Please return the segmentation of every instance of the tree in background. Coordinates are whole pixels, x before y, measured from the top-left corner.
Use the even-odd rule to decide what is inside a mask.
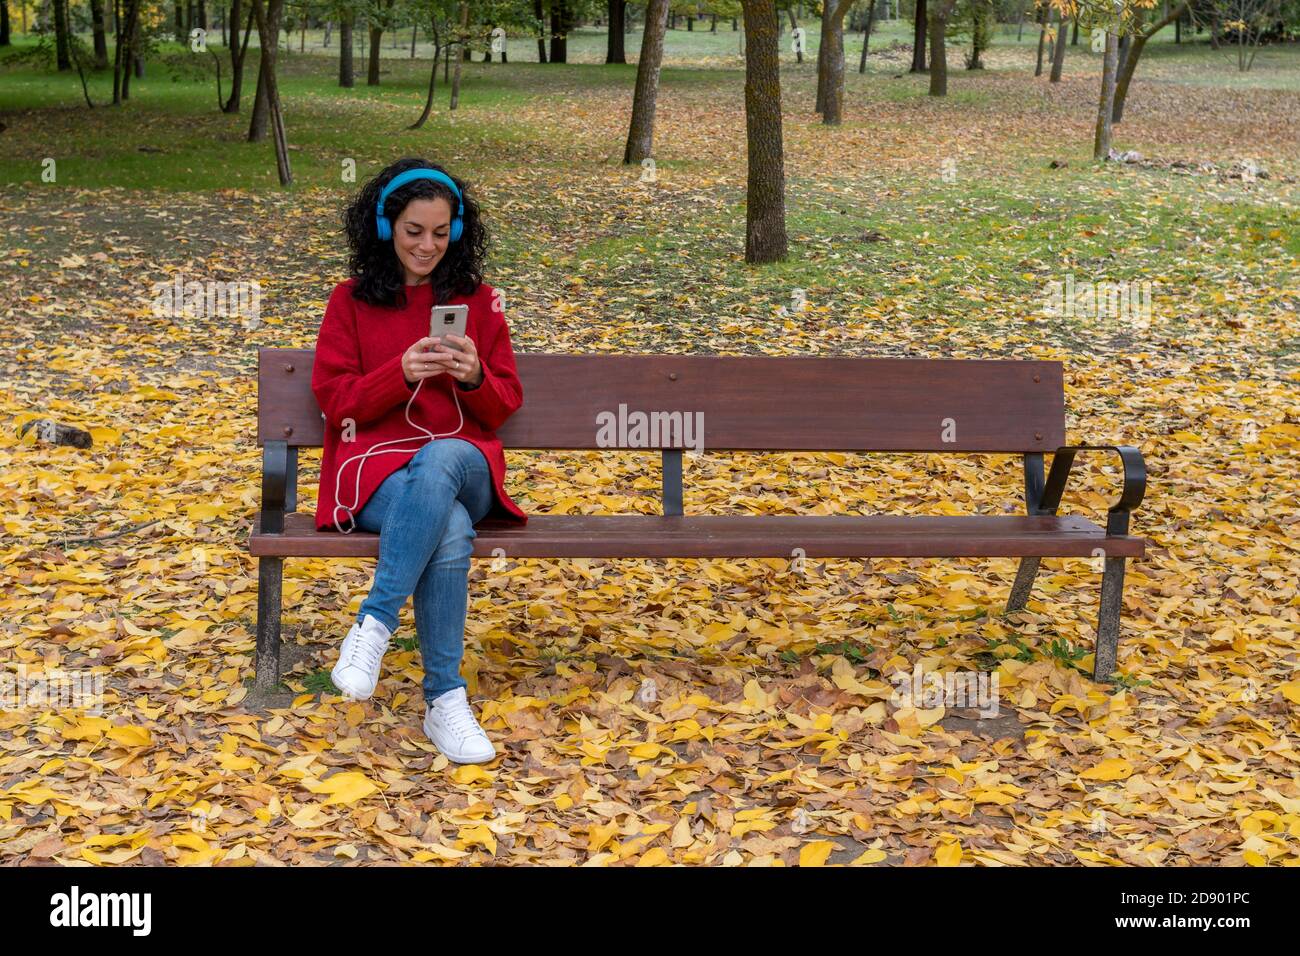
[[[463,51],[468,52],[470,39],[469,32],[469,7],[468,0],[459,0],[458,19],[458,28],[455,41]],[[456,63],[451,83],[449,110],[453,111],[458,108],[461,82],[462,64],[466,57],[462,56],[456,56]]]
[[[1049,82],[1058,83],[1062,74],[1066,43],[1067,19],[1057,10],[1052,50],[1053,54]]]
[[[607,0],[607,21],[608,25],[607,38],[606,63],[626,64],[625,47],[624,40],[626,20],[626,0]]]
[[[261,49],[259,79],[254,108],[254,125],[250,128],[249,141],[264,138],[266,125],[271,125],[279,181],[283,187],[292,184],[292,176],[275,71],[279,24],[285,0],[269,0],[269,9],[264,11],[263,0],[251,0],[257,24]],[[259,106],[262,111],[262,128],[260,136],[255,137]]]
[[[1135,19],[1135,29],[1124,61],[1119,68],[1117,83],[1112,112],[1112,122],[1116,124],[1121,122],[1124,108],[1131,82],[1139,59],[1149,39],[1171,23],[1178,22],[1189,9],[1190,4],[1185,1],[1171,4],[1165,16],[1156,20],[1153,12],[1141,9]]]
[[[637,164],[652,156],[654,124],[665,31],[669,8],[669,0],[648,0],[640,55],[634,92],[632,113],[623,164]]]
[[[230,94],[222,108],[223,112],[230,114],[239,113],[241,106],[243,77],[248,45],[255,19],[251,4],[245,18],[241,0],[232,0],[227,16],[230,35],[228,50],[231,59],[232,75],[232,85]],[[246,20],[242,40],[239,35],[239,26],[241,19]]]
[[[916,73],[922,73],[927,71],[926,55],[926,40],[928,32],[927,0],[915,0],[915,6],[913,18],[914,28],[913,57],[909,72]]]
[[[52,5],[53,23],[56,41],[56,64],[59,71],[71,70],[72,66],[70,55],[70,33],[68,11],[68,0],[53,0]]]
[[[824,125],[839,125],[842,121],[844,90],[844,58],[843,27],[845,16],[855,0],[824,0],[821,21],[821,34],[818,55],[818,81],[815,111],[821,113]]]
[[[1047,36],[1048,8],[1046,0],[1042,0],[1036,7],[1035,20],[1040,26],[1040,30],[1037,48],[1036,64],[1034,77],[1041,76],[1043,69],[1045,44]]]
[[[984,69],[983,54],[991,44],[996,18],[995,0],[957,0],[952,10],[945,36],[947,41],[963,42],[970,39],[970,49],[964,56],[966,70]]]
[[[747,149],[747,194],[745,262],[762,263],[784,260],[788,255],[788,241],[785,222],[783,141],[780,88],[778,30],[779,22],[774,0],[742,0],[746,44],[745,49],[746,67],[745,94]]]
[[[956,14],[962,33],[969,32],[971,40],[971,51],[965,58],[966,70],[984,69],[983,54],[991,44],[995,18],[994,0],[960,0]]]
[[[862,25],[863,42],[858,69],[859,74],[865,73],[870,37],[876,26],[876,20],[877,10],[880,5],[881,0],[868,0],[866,16]],[[888,0],[883,0],[886,4],[886,15],[888,15]]]
[[[567,36],[575,24],[575,0],[549,0],[550,8],[550,50],[548,63],[567,63]]]
[[[274,104],[270,102],[271,91],[278,89],[275,74],[278,55],[278,43],[284,0],[264,0],[251,0],[258,31],[260,50],[258,80],[247,140],[251,142],[262,142],[271,128],[272,106],[278,114],[279,106],[278,99]],[[282,132],[273,130],[274,135],[279,136]]]
[[[354,29],[358,15],[358,6],[351,0],[341,0],[336,4],[335,11],[339,26],[339,56],[338,85],[342,88],[352,88],[355,83],[354,52]]]
[[[429,25],[429,31],[433,44],[433,54],[431,63],[430,76],[425,105],[421,115],[408,129],[419,129],[425,124],[432,112],[435,94],[439,59],[444,47],[444,37],[448,41],[452,40],[453,32],[452,27],[453,17],[459,13],[454,0],[414,0],[413,8],[416,13],[424,16]]]
[[[947,96],[947,65],[945,40],[949,22],[955,10],[956,0],[933,0],[929,5],[928,14],[930,49],[930,72],[929,95],[939,97]]]
[[[116,19],[116,27],[113,72],[113,105],[119,105],[129,99],[129,87],[131,63],[130,59],[137,42],[137,34],[142,0],[123,0],[123,6]]]
[[[1283,18],[1283,0],[1212,0],[1211,8],[1215,21],[1227,39],[1240,72],[1248,72],[1252,67],[1262,42],[1271,35],[1280,35]]]

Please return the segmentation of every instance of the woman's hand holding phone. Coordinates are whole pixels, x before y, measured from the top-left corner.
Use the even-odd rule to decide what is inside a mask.
[[[424,337],[417,341],[402,356],[402,368],[407,383],[413,386],[418,381],[445,373],[457,380],[472,385],[480,384],[482,379],[482,368],[473,342],[470,338],[448,334],[444,337],[447,345],[437,337]]]

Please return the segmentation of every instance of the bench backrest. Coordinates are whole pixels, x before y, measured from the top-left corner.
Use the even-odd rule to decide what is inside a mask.
[[[626,426],[634,413],[679,412],[703,423],[703,450],[782,451],[1051,452],[1065,443],[1063,367],[1054,361],[618,354],[515,354],[525,403],[496,433],[507,449],[585,450],[603,447],[599,424],[620,418]],[[311,349],[259,349],[258,398],[258,444],[283,440],[291,447],[321,446],[324,420],[310,386],[314,353]],[[684,447],[649,428],[647,448]]]

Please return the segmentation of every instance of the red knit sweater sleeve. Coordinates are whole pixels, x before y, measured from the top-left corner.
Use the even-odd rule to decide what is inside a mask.
[[[359,425],[380,418],[396,405],[405,403],[411,397],[402,370],[400,352],[368,372],[362,370],[355,308],[349,284],[341,283],[334,290],[328,302],[317,340],[312,378],[312,389],[328,423],[340,428],[347,418]]]
[[[508,327],[502,312],[488,305],[485,309],[486,320],[482,324],[484,342],[475,341],[484,377],[479,387],[472,390],[461,390],[459,396],[462,403],[486,431],[495,432],[523,403],[522,385],[518,375]],[[485,285],[478,291],[489,301],[494,300],[490,288]]]

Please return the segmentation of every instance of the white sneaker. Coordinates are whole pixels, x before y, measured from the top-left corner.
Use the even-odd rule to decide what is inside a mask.
[[[331,679],[346,699],[365,700],[373,694],[379,678],[382,658],[388,649],[391,632],[376,618],[368,613],[360,623],[355,622],[342,643],[339,659],[331,672]]]
[[[478,723],[469,705],[464,687],[458,687],[444,693],[428,704],[423,726],[425,733],[440,751],[450,760],[457,763],[470,763],[489,762],[496,757],[496,752],[490,740]]]

